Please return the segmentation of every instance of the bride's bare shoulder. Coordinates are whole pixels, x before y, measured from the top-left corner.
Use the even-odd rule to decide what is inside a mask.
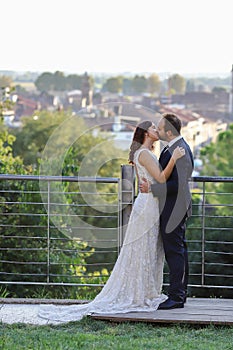
[[[151,161],[154,157],[153,152],[151,150],[144,148],[146,149],[142,149],[138,157],[138,159],[141,165],[146,166],[144,165],[148,163],[148,162],[152,162]]]

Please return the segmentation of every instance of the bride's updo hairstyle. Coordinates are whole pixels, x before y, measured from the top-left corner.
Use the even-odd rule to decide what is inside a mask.
[[[130,164],[134,164],[134,155],[137,150],[141,147],[144,141],[146,132],[152,126],[152,122],[150,121],[143,121],[137,125],[135,130],[134,133],[132,142],[130,147],[129,158],[129,162]]]

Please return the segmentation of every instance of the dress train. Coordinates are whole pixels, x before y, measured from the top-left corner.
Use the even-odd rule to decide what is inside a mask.
[[[139,193],[135,201],[126,231],[124,242],[117,260],[112,272],[107,282],[101,291],[94,300],[86,304],[64,306],[46,305],[41,305],[38,316],[56,323],[63,323],[80,320],[85,316],[93,314],[110,314],[136,312],[149,312],[154,311],[158,308],[159,304],[167,299],[167,296],[161,293],[163,278],[164,252],[161,238],[159,232],[159,212],[158,199],[153,197],[152,193]],[[146,177],[153,181],[151,177],[138,161],[138,157],[140,150],[135,155],[135,161],[137,168],[138,175],[142,177]],[[154,156],[156,161],[158,159]]]

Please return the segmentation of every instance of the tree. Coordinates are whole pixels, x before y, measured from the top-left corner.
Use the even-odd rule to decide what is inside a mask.
[[[212,182],[205,184],[205,214],[204,219],[206,228],[204,245],[205,263],[206,283],[213,284],[217,286],[225,285],[226,279],[229,286],[230,277],[232,272],[232,229],[233,225],[232,210],[232,205],[233,183],[229,182],[216,183]],[[201,149],[201,157],[203,161],[203,167],[201,175],[223,177],[232,176],[233,170],[233,160],[231,152],[225,150],[231,150],[233,146],[233,125],[232,123],[227,131],[220,133],[215,143],[213,143]],[[190,256],[190,261],[198,262],[201,267],[201,226],[202,214],[198,213],[197,209],[202,201],[202,191],[197,189],[195,194],[193,215],[190,221],[188,235],[191,241],[193,238],[192,249]],[[223,292],[221,289],[218,291],[212,291],[212,295],[221,296],[228,296],[227,291]],[[192,269],[197,276],[201,274],[200,268],[197,264],[193,264]],[[199,282],[193,281],[194,285]]]
[[[66,89],[69,90],[77,90],[75,89],[81,90],[82,86],[82,76],[74,74],[73,74],[66,76]]]
[[[148,81],[148,89],[149,93],[153,94],[155,93],[159,93],[161,85],[161,82],[159,76],[157,74],[153,74],[149,76]]]
[[[48,224],[45,208],[41,202],[39,183],[35,181],[8,181],[1,181],[1,192],[0,196],[1,206],[1,217],[0,236],[1,240],[0,265],[0,273],[5,282],[17,281],[17,275],[20,280],[26,282],[38,281],[45,282],[48,274],[47,267],[47,237],[48,233],[46,228]],[[91,247],[87,247],[87,242],[79,240],[68,240],[64,233],[54,226],[51,221],[51,242],[49,250],[50,256],[50,282],[76,282],[77,275],[84,282],[86,282],[86,268],[85,270],[86,259],[92,255],[94,251]],[[3,126],[0,133],[0,155],[1,173],[12,174],[38,174],[38,169],[34,170],[32,166],[25,167],[22,160],[19,156],[13,157],[12,148],[15,140],[15,136],[9,134]],[[37,292],[39,287],[33,286],[29,287],[20,285],[8,284],[8,290],[10,296],[21,297],[30,297],[38,293],[41,296],[41,292]],[[74,155],[72,146],[66,156],[63,169],[64,175],[70,175],[76,173],[78,169],[74,156],[80,156],[82,149],[79,143],[79,148]],[[65,286],[60,288],[52,288],[47,292],[47,296],[56,297],[64,297],[63,292],[68,297],[76,297],[76,292],[69,294],[68,290]],[[60,218],[60,225],[66,225],[69,218]],[[89,140],[89,148],[92,142],[89,134],[85,139],[84,143]],[[72,203],[74,197],[68,195],[67,202]],[[68,184],[64,183],[64,192],[68,188]],[[101,219],[96,218],[96,222],[100,223]],[[78,197],[77,203],[83,202]],[[112,221],[106,219],[108,225]],[[97,283],[97,277],[94,277]],[[32,137],[28,139],[32,141]],[[76,214],[80,215],[80,211]]]
[[[13,145],[13,151],[14,155],[19,155],[23,160],[25,165],[31,165],[34,167],[38,167],[40,157],[48,140],[54,129],[64,121],[70,117],[70,112],[59,111],[53,112],[49,112],[44,110],[39,112],[34,116],[24,117],[21,118],[22,124],[22,128],[12,130],[12,132],[17,137]]]
[[[12,150],[12,146],[15,141],[15,136],[8,133],[8,132],[1,122],[0,125],[0,173],[3,174],[24,174],[26,173],[26,169],[23,164],[23,159],[18,156],[14,157]]]
[[[179,93],[180,94],[184,93],[185,89],[185,78],[178,74],[175,74],[171,76],[168,78],[169,91],[171,89],[174,89],[175,93]]]
[[[45,72],[38,76],[35,82],[35,85],[39,91],[64,91],[76,89],[81,89],[82,87],[83,76],[73,74],[66,76],[65,76],[63,72],[59,71],[54,72],[56,73]],[[92,76],[91,77],[90,75],[89,80],[92,87],[94,84],[94,80]]]
[[[201,149],[201,157],[203,161],[203,168],[202,173],[208,174],[208,176],[232,176],[233,170],[233,160],[231,152],[226,152],[227,149],[232,149],[233,145],[233,124],[230,124],[227,130],[219,134],[215,143],[211,143],[211,144]]]
[[[135,93],[140,94],[144,92],[146,92],[147,88],[147,79],[143,76],[136,75],[133,79],[132,82],[133,89]]]
[[[213,87],[212,92],[213,93],[219,94],[220,92],[220,94],[223,93],[227,92],[227,89],[224,87]]]
[[[40,91],[50,91],[55,89],[54,83],[53,74],[49,72],[44,72],[36,79],[35,84],[36,88]]]
[[[52,112],[43,111],[36,114],[37,118],[29,117],[24,119],[22,129],[16,132],[16,136],[8,136],[7,131],[1,139],[0,152],[2,163],[2,172],[6,173],[29,174],[39,174],[39,164],[47,160],[41,156],[48,142],[52,138],[50,145],[52,147],[48,175],[54,175],[52,171],[60,160],[55,151],[60,147],[65,147],[64,160],[61,156],[62,175],[67,176],[80,175],[80,168],[85,166],[84,175],[89,175],[85,170],[94,170],[94,176],[113,177],[119,176],[120,166],[125,158],[122,152],[114,147],[110,141],[100,136],[93,137],[92,130],[87,127],[81,117],[73,116],[73,123],[69,124],[70,112]],[[90,236],[94,241],[97,234],[105,235],[103,228],[109,228],[108,237],[117,230],[117,215],[114,214],[117,209],[117,193],[115,184],[101,184],[102,188],[97,184],[86,183],[86,197],[83,197],[83,186],[80,192],[79,183],[71,183],[63,181],[61,185],[61,193],[66,193],[65,204],[67,211],[58,205],[62,210],[61,215],[57,215],[58,224],[51,220],[51,233],[52,237],[50,247],[50,282],[76,282],[78,278],[82,283],[91,281],[91,277],[97,283],[107,278],[108,274],[102,277],[85,267],[87,261],[92,262],[96,261],[101,265],[103,257],[114,264],[116,253],[108,253],[109,249],[100,248],[101,253],[91,257],[95,249],[86,243],[85,238]],[[0,270],[8,274],[3,276],[5,281],[12,281],[18,274],[23,282],[36,281],[46,282],[47,272],[46,268],[47,254],[47,220],[46,211],[41,199],[41,188],[36,181],[8,181],[1,184],[3,189],[7,189],[1,198],[2,224],[0,228],[1,244],[2,249],[0,259]],[[26,287],[9,285],[8,290],[11,296],[22,297],[30,297],[40,293],[37,286]],[[65,287],[57,288],[51,288],[47,292],[47,297],[63,297],[63,293],[70,297],[76,298],[76,291]],[[94,228],[82,233],[79,228],[75,227],[72,220],[75,216],[84,218],[82,220]],[[58,194],[53,189],[54,183],[50,183],[50,200],[54,203],[61,203],[56,200]],[[103,213],[98,199],[103,191],[102,197],[107,207],[107,213]],[[84,236],[82,240],[70,239],[64,232],[68,230],[76,237]],[[88,198],[93,193],[98,202],[96,208],[93,202],[93,198]],[[88,207],[87,203],[93,203],[92,208]],[[72,135],[78,137],[72,142]],[[25,158],[25,166],[20,155]],[[14,147],[15,157],[12,152],[12,145]],[[10,263],[20,261],[20,264]],[[55,211],[59,210],[55,205]],[[73,215],[69,215],[71,209]]]
[[[53,82],[54,90],[59,91],[65,91],[66,89],[66,77],[65,77],[63,72],[57,71],[56,71],[53,76]]]
[[[203,161],[203,165],[202,174],[208,174],[208,176],[232,177],[233,171],[233,159],[231,153],[225,150],[232,149],[233,145],[233,124],[231,124],[227,130],[219,134],[216,143],[212,143],[201,150],[201,157]],[[212,196],[209,200],[213,202],[216,201],[223,204],[232,204],[232,198],[229,198],[229,193],[233,193],[233,183],[222,183],[215,187],[216,196]],[[226,215],[231,215],[231,208],[228,206],[223,206],[218,209],[219,213]],[[210,189],[213,185],[209,184]],[[222,192],[221,196],[217,195]]]
[[[14,87],[4,86],[6,87],[2,87],[0,95],[0,120],[2,121],[4,117],[5,114],[6,116],[9,112],[13,113],[12,109],[13,109],[14,102],[12,101],[11,94],[15,89]]]
[[[1,76],[0,77],[0,86],[1,90],[2,88],[11,87],[13,83],[12,78],[8,76],[3,75]]]
[[[126,78],[123,79],[123,84],[122,88],[124,96],[125,95],[131,95],[133,92],[132,79]]]
[[[118,93],[122,91],[123,81],[122,77],[119,76],[117,77],[108,78],[103,87],[103,90],[113,93]]]

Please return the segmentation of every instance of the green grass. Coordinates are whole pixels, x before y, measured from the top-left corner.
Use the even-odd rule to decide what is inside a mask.
[[[94,320],[86,316],[81,322],[73,322],[65,325],[53,326],[37,326],[17,324],[12,325],[0,324],[0,350],[48,350],[52,349],[57,350],[74,350],[82,349],[89,350],[93,349],[98,350],[103,350],[107,349],[116,350],[147,350],[151,349],[156,350],[214,350],[218,349],[225,350],[233,350],[233,327],[225,326],[211,326],[165,325],[142,323],[114,323]]]

